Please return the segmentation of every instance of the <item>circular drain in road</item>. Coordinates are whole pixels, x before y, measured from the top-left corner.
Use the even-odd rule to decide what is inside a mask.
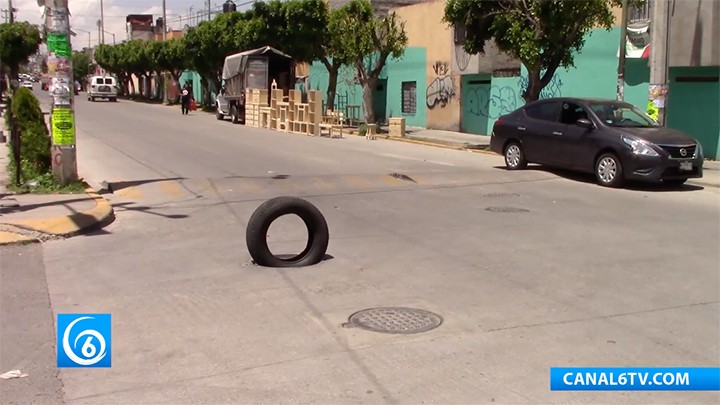
[[[412,334],[424,332],[434,329],[441,325],[443,321],[442,317],[436,314],[420,309],[401,307],[383,307],[368,309],[357,312],[350,316],[349,323],[344,325],[347,327],[357,327],[365,330],[383,333],[394,334]]]
[[[525,213],[530,212],[529,210],[521,208],[503,206],[501,207],[490,207],[486,208],[486,211],[501,213]]]

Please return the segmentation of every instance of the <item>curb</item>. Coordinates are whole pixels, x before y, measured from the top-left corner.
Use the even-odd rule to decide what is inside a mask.
[[[113,222],[115,218],[115,213],[111,203],[100,195],[92,188],[88,186],[85,193],[95,200],[95,207],[85,211],[68,215],[49,218],[9,221],[2,224],[32,233],[39,233],[48,238],[34,237],[12,232],[0,231],[0,246],[35,243],[48,239],[68,238],[103,228]]]
[[[497,155],[493,152],[488,150],[482,149],[469,148],[462,146],[455,146],[448,144],[436,142],[432,142],[408,138],[396,137],[392,137],[388,136],[383,139],[401,142],[416,144],[420,145],[437,147],[446,149],[457,150],[462,150],[471,152],[476,153],[482,153],[484,154]]]

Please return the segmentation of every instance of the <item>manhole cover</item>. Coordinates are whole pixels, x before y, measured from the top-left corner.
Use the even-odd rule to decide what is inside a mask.
[[[519,193],[510,193],[498,192],[496,193],[488,193],[483,195],[483,197],[494,198],[514,197],[519,197]]]
[[[530,212],[529,210],[520,208],[512,207],[490,207],[486,208],[486,211],[501,213],[525,213]]]
[[[435,328],[441,325],[443,321],[442,317],[436,314],[420,309],[401,307],[384,307],[363,310],[355,313],[349,319],[349,326],[382,333],[397,334],[411,334],[425,332]]]

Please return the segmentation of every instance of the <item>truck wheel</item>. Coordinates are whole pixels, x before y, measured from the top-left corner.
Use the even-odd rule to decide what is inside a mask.
[[[233,105],[230,110],[230,112],[231,122],[234,124],[238,124],[239,122],[238,112],[237,107]]]
[[[221,113],[219,107],[216,112],[216,119],[218,120],[222,120],[224,119],[224,115]]]

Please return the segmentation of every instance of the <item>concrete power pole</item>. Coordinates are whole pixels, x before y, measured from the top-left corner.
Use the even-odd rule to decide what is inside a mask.
[[[623,0],[622,4],[621,25],[619,58],[618,62],[617,93],[617,100],[622,101],[624,100],[625,74],[626,57],[627,49],[627,31],[628,9],[628,0]]]
[[[101,44],[105,44],[105,39],[104,35],[105,31],[104,26],[104,11],[103,0],[100,0],[100,18],[101,24],[100,31],[101,29],[101,34],[100,41],[101,39]]]
[[[13,7],[12,0],[8,0],[8,5],[9,11],[8,9],[9,17],[9,22],[10,24],[14,23],[14,14],[15,10]]]
[[[50,126],[52,145],[52,169],[55,176],[62,184],[67,184],[78,179],[76,152],[76,134],[73,97],[74,93],[73,87],[74,83],[73,77],[68,0],[45,0],[45,27],[47,34],[46,40],[48,51],[48,72],[51,76],[51,111]]]
[[[163,104],[165,105],[169,104],[168,90],[169,84],[169,80],[168,73],[164,71],[163,76]],[[163,41],[167,41],[167,17],[166,0],[163,0],[162,4],[163,34]]]
[[[668,79],[668,50],[670,23],[670,0],[654,0],[652,3],[653,9],[651,26],[650,73],[649,100],[653,102],[654,107],[658,109],[658,123],[664,126],[666,123],[666,112],[667,98],[669,90]]]

